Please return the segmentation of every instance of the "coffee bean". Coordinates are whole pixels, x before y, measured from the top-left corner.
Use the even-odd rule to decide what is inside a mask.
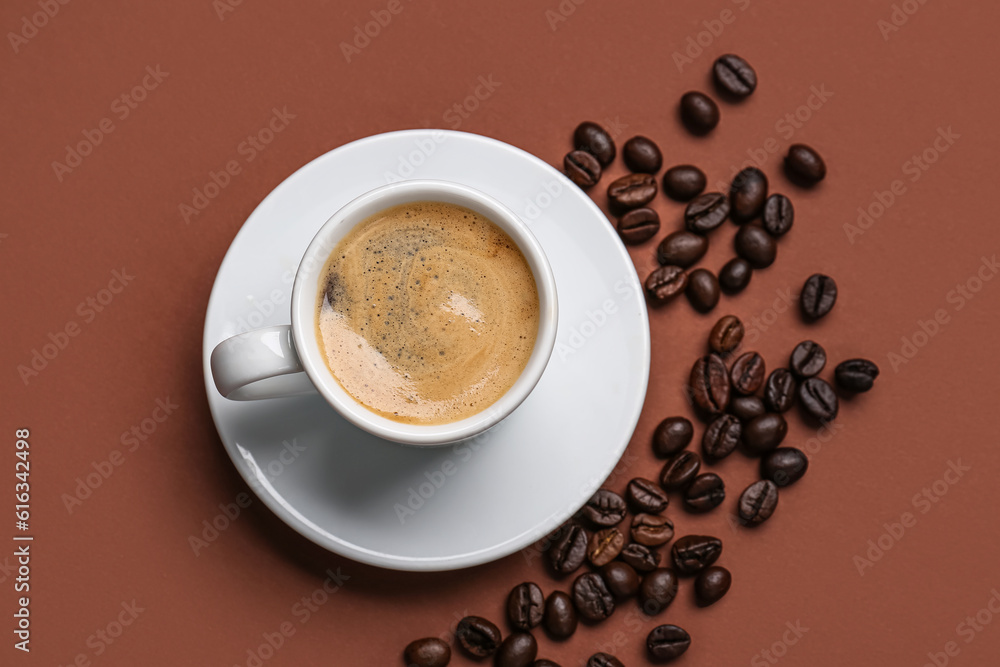
[[[601,652],[592,655],[586,664],[586,667],[624,667],[624,664],[613,655]]]
[[[675,297],[686,289],[688,282],[688,277],[683,268],[676,266],[662,266],[650,273],[645,282],[645,289],[650,299],[657,303],[665,303]]]
[[[807,279],[800,295],[800,304],[802,313],[807,320],[814,321],[826,315],[834,306],[837,296],[837,286],[833,279],[823,274],[814,274]]]
[[[712,99],[701,92],[691,91],[683,95],[680,102],[680,113],[682,121],[690,132],[697,135],[702,135],[706,134],[715,128],[719,121],[720,115],[718,107]]]
[[[650,139],[641,135],[630,138],[623,146],[623,158],[627,167],[634,172],[655,174],[662,167],[662,155],[657,145]]]
[[[674,526],[672,521],[665,517],[653,514],[639,513],[633,519],[630,531],[631,539],[636,543],[649,547],[660,546],[670,541],[674,534]]]
[[[750,281],[752,276],[752,267],[748,261],[738,257],[730,260],[720,270],[718,278],[721,290],[727,294],[735,294],[746,288]]]
[[[597,158],[585,151],[575,150],[567,154],[564,159],[564,170],[568,178],[582,189],[588,189],[593,186],[600,180],[602,172],[601,166]]]
[[[616,558],[625,544],[624,535],[616,528],[607,528],[593,534],[589,542],[587,558],[595,567],[601,567]]]
[[[794,402],[796,393],[796,382],[794,376],[786,369],[781,368],[773,370],[765,383],[764,401],[768,409],[773,412],[782,413],[790,409]]]
[[[670,457],[684,449],[691,441],[693,437],[693,426],[690,420],[684,417],[668,417],[661,421],[654,431],[653,438],[653,450],[656,456],[663,458]]]
[[[747,167],[739,172],[732,181],[729,192],[730,208],[730,217],[734,222],[741,223],[752,220],[762,213],[768,193],[768,181],[765,174],[759,169],[755,167]]]
[[[781,237],[790,230],[794,221],[794,208],[790,200],[784,195],[775,193],[769,196],[764,205],[762,223],[765,230],[774,237]]]
[[[669,499],[666,493],[653,481],[643,478],[634,478],[628,484],[626,490],[626,499],[633,509],[637,512],[651,513],[658,514],[668,507]]]
[[[666,170],[663,179],[663,189],[666,195],[672,199],[683,202],[691,200],[703,191],[707,183],[706,175],[697,167],[690,165],[679,165]]]
[[[722,503],[725,498],[725,488],[723,480],[716,473],[703,473],[695,478],[684,492],[684,505],[687,510],[700,513],[710,511]]]
[[[689,382],[692,400],[699,410],[706,414],[715,414],[723,412],[728,404],[730,395],[730,386],[728,374],[725,364],[720,357],[714,354],[710,354],[697,360],[692,369]]]
[[[814,376],[821,372],[825,366],[826,360],[825,350],[818,344],[808,339],[798,344],[791,353],[789,368],[800,379]]]
[[[708,312],[716,306],[720,298],[720,287],[717,279],[711,271],[699,267],[688,274],[688,282],[685,293],[693,307],[700,312]]]
[[[754,224],[747,224],[740,228],[734,238],[734,247],[738,255],[744,259],[755,269],[761,269],[766,268],[773,264],[777,253],[777,245],[773,237],[762,228]]]
[[[660,230],[660,221],[659,216],[655,210],[645,207],[626,212],[618,221],[617,230],[624,243],[632,245],[642,243],[653,237]]]
[[[757,83],[757,77],[753,68],[742,57],[732,54],[726,54],[718,58],[713,65],[713,76],[715,83],[722,92],[736,98],[743,98],[749,95],[755,90]]]
[[[448,643],[438,638],[423,638],[412,642],[404,649],[404,661],[408,667],[447,667],[451,657],[451,650]]]
[[[538,652],[537,640],[528,632],[516,632],[511,634],[503,640],[496,653],[495,662],[496,667],[531,667]]]
[[[794,182],[808,187],[814,185],[823,179],[826,174],[826,165],[818,153],[812,148],[803,144],[793,144],[789,148],[784,161],[785,170],[790,179]]]
[[[637,543],[630,543],[624,547],[622,551],[619,555],[619,558],[638,572],[647,572],[657,568],[660,562],[661,557],[658,551]]]
[[[643,206],[652,200],[657,192],[657,183],[655,178],[649,174],[634,173],[618,178],[608,186],[607,195],[610,201],[620,209],[629,209]]]
[[[741,495],[738,506],[739,517],[745,525],[753,526],[758,525],[772,516],[778,502],[778,488],[773,481],[765,479],[751,484]]]
[[[507,616],[512,627],[521,630],[529,630],[539,625],[542,621],[544,601],[544,596],[539,586],[532,582],[525,582],[514,587],[509,594],[507,601]]]
[[[600,575],[596,573],[585,573],[576,579],[572,587],[572,598],[577,611],[585,620],[598,621],[606,619],[614,612],[615,606],[614,599]]]
[[[704,256],[708,248],[708,240],[705,236],[684,230],[680,230],[667,235],[660,243],[657,248],[657,259],[660,265],[672,265],[687,268],[694,264]]]
[[[583,122],[575,130],[573,139],[575,148],[589,152],[597,158],[601,165],[605,167],[612,162],[616,154],[615,145],[610,135],[602,126],[592,122]]]
[[[746,423],[752,419],[765,413],[766,409],[763,401],[758,396],[736,396],[731,399],[728,408],[729,412],[738,418],[742,423]]]
[[[805,411],[815,419],[821,422],[830,422],[837,416],[839,408],[839,402],[836,394],[831,386],[824,380],[815,377],[805,380],[799,387],[798,396],[800,404]]]
[[[625,502],[620,495],[607,489],[599,489],[587,502],[581,510],[582,515],[592,524],[599,527],[611,527],[616,525],[624,519],[627,509]]]
[[[487,657],[495,653],[501,642],[501,632],[495,624],[483,618],[476,616],[467,616],[459,621],[456,628],[455,637],[460,646],[470,655],[475,658],[482,658]]]
[[[697,453],[689,451],[681,451],[668,461],[661,472],[660,483],[663,488],[668,491],[676,491],[685,489],[693,482],[700,470],[701,460]]]
[[[721,554],[723,546],[721,540],[712,536],[687,535],[675,541],[671,553],[673,562],[678,573],[682,575],[693,575],[715,562]]]
[[[532,667],[561,667],[559,663],[546,659],[539,659],[532,663]]]
[[[678,577],[671,569],[660,568],[648,573],[644,576],[639,589],[639,600],[642,610],[647,615],[654,615],[660,613],[669,606],[676,596],[678,589]]]
[[[691,644],[690,636],[685,630],[675,625],[666,624],[654,628],[647,637],[647,651],[653,659],[662,662],[671,661],[684,654]]]
[[[544,627],[551,636],[556,639],[565,639],[571,636],[576,630],[578,623],[576,610],[569,595],[561,591],[552,592],[546,601],[543,619]]]
[[[749,454],[756,456],[762,455],[776,448],[783,440],[787,433],[787,423],[783,416],[777,413],[767,413],[749,421],[743,428],[743,443],[746,450]]]
[[[726,198],[722,193],[714,192],[708,192],[700,195],[689,203],[685,210],[684,217],[686,229],[690,231],[701,234],[705,234],[719,227],[725,220],[729,213],[729,204]]]
[[[721,356],[727,355],[735,350],[740,344],[744,336],[745,331],[742,322],[735,315],[725,315],[717,321],[710,333],[708,341],[711,351]]]
[[[570,522],[564,530],[560,532],[549,548],[548,553],[549,562],[555,572],[564,575],[574,572],[581,566],[586,558],[587,548],[590,537],[589,533],[581,525]]]
[[[730,380],[732,389],[742,395],[751,395],[757,392],[763,384],[766,376],[765,363],[763,357],[755,352],[746,352],[736,359],[730,372]]]
[[[600,573],[612,594],[618,599],[626,599],[635,595],[639,591],[640,579],[635,570],[629,565],[621,561],[612,561],[601,568]]]
[[[838,364],[835,370],[835,381],[841,388],[851,392],[865,392],[871,389],[875,380],[879,374],[879,369],[876,364],[868,360],[859,358],[847,360]]]
[[[704,607],[715,603],[727,593],[731,586],[732,579],[731,574],[726,568],[719,566],[710,566],[699,573],[694,581],[695,598],[698,605]]]
[[[796,448],[788,447],[779,447],[764,456],[761,461],[760,471],[762,477],[773,482],[779,487],[785,487],[800,479],[805,473],[808,467],[808,459],[805,454]]]
[[[706,459],[717,461],[723,459],[735,450],[741,439],[742,431],[742,425],[738,418],[730,414],[719,414],[708,425],[703,435],[702,442],[702,452]]]

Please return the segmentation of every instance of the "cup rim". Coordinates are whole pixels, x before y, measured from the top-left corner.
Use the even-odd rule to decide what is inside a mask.
[[[504,204],[483,192],[462,184],[446,180],[418,179],[386,184],[358,196],[336,211],[320,228],[306,249],[295,275],[291,301],[291,323],[292,337],[304,371],[319,392],[338,413],[356,426],[383,439],[414,446],[437,446],[451,444],[480,434],[509,416],[529,395],[543,374],[555,345],[558,320],[558,305],[554,275],[545,253],[526,223]],[[397,422],[377,414],[349,395],[327,366],[315,334],[315,307],[320,272],[338,242],[357,224],[377,212],[396,205],[425,200],[459,204],[483,214],[512,238],[524,256],[534,276],[539,299],[539,327],[532,353],[517,380],[496,402],[475,414],[454,422],[432,425]]]

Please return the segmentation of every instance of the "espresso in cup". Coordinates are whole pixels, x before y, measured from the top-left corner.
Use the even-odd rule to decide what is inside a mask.
[[[514,240],[485,216],[456,204],[421,200],[386,209],[360,222],[337,244],[321,273],[317,303],[316,336],[328,369],[349,395],[373,412],[399,422],[414,424],[442,424],[458,421],[485,410],[507,392],[520,375],[532,354],[539,328],[539,297],[533,273]]]

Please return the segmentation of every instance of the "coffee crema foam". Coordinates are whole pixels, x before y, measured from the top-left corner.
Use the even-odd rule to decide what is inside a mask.
[[[539,324],[539,300],[534,277],[524,257],[511,238],[487,218],[467,208],[443,202],[422,201],[388,208],[361,222],[338,243],[321,273],[317,312],[317,337],[330,371],[346,391],[366,408],[395,421],[417,424],[439,424],[457,421],[486,409],[507,392],[520,375],[533,351]]]

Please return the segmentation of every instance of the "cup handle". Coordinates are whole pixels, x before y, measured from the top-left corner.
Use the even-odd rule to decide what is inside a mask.
[[[303,367],[294,346],[290,325],[280,325],[255,330],[230,337],[217,345],[211,355],[211,370],[218,392],[228,399],[241,401],[274,398],[313,393],[315,388],[303,372]]]

